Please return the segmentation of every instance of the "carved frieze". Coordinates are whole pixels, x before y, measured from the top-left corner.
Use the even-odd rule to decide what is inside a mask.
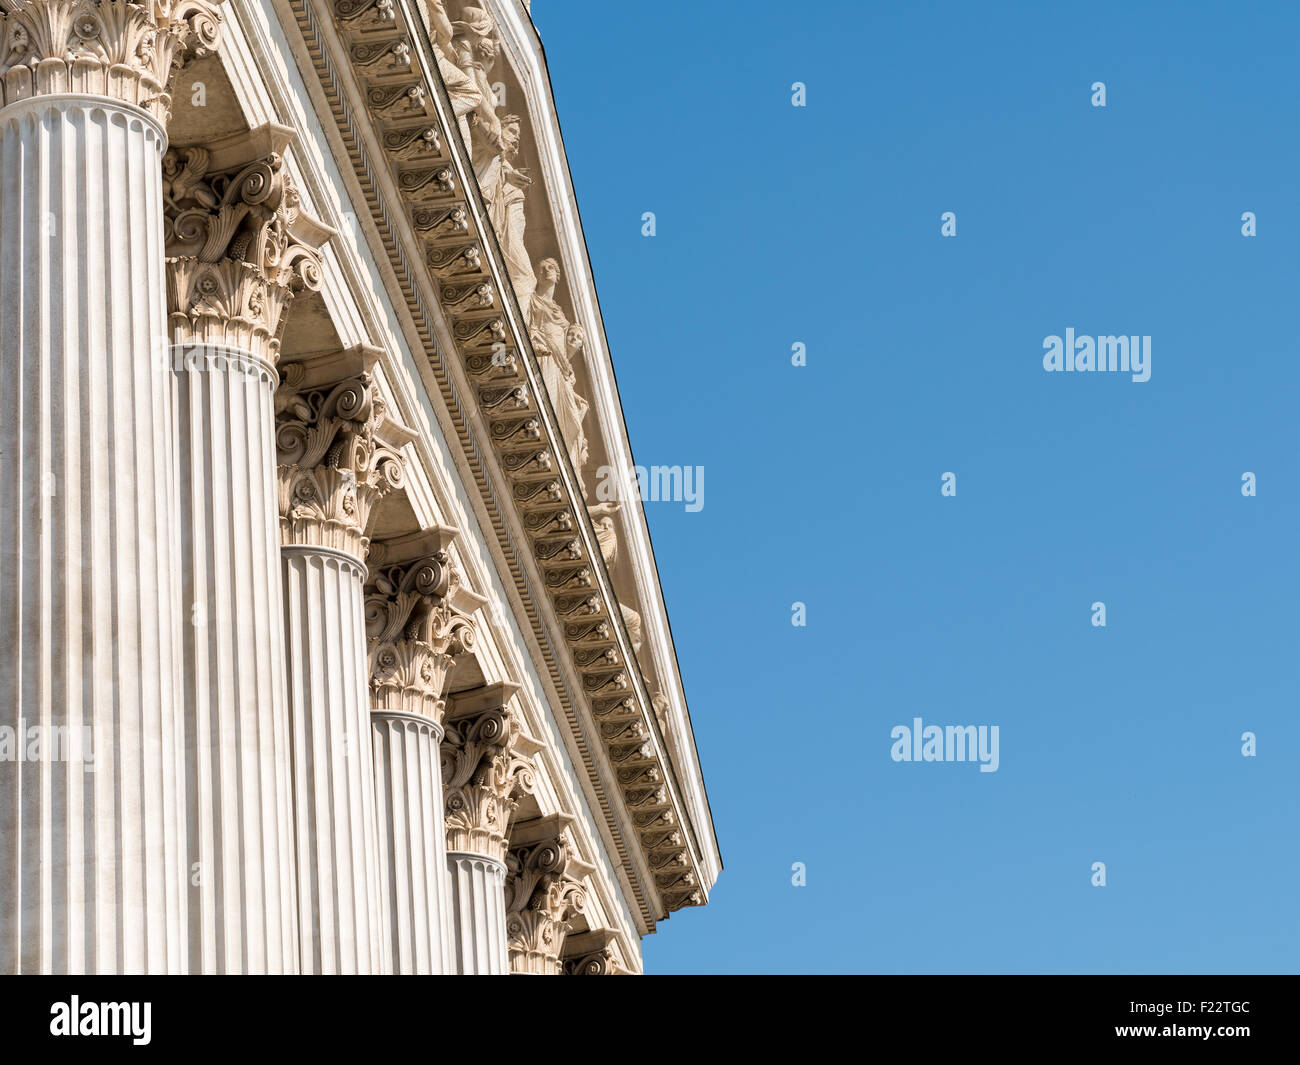
[[[497,290],[496,279],[503,267],[519,290],[491,197],[482,187],[493,159],[511,161],[516,130],[495,115],[495,103],[470,103],[481,76],[495,58],[490,20],[470,12],[470,4],[424,4],[427,27],[407,23],[408,5],[397,4],[390,20],[364,0],[333,0],[339,48],[327,47],[303,0],[290,0],[332,107],[339,93],[332,87],[347,63],[382,156],[355,151],[358,178],[376,207],[375,221],[401,285],[415,287],[412,271],[418,267],[435,294],[469,386],[465,425],[483,425],[509,498],[494,497],[487,505],[514,508],[567,647],[565,654],[581,680],[579,693],[598,721],[640,719],[644,739],[600,736],[602,760],[614,768],[614,778],[599,785],[620,791],[645,874],[633,879],[632,889],[649,922],[672,910],[704,901],[702,889],[679,876],[662,880],[650,870],[655,843],[668,831],[679,833],[696,876],[694,852],[664,740],[639,664],[632,658],[641,639],[638,611],[614,597],[600,528],[589,528],[581,480],[564,471],[582,460],[565,437],[529,332],[545,333],[548,351],[559,350],[571,372],[584,340],[567,318],[545,322],[545,330],[530,330],[531,292],[515,306]],[[375,48],[409,39],[415,51],[433,52],[446,89],[422,78],[430,64],[413,63],[408,71],[357,61],[350,50],[364,40]],[[488,815],[509,817],[509,806],[466,791],[448,813],[449,846],[454,850],[452,814],[460,818],[460,839]],[[418,264],[399,249],[389,219],[404,210],[410,233],[423,245]],[[444,352],[429,353],[444,399],[459,403],[459,378],[445,379]],[[441,168],[450,171],[451,185],[429,178],[412,200],[401,191]],[[350,110],[336,106],[346,144],[358,145]],[[420,104],[418,111],[385,108],[395,93]],[[472,456],[482,455],[480,441],[465,430],[461,443]],[[420,300],[410,299],[411,313],[423,323]],[[508,555],[519,542],[501,542]],[[555,357],[554,365],[562,376],[566,365]],[[527,183],[504,182],[520,192]],[[466,156],[481,165],[467,169]],[[568,727],[582,729],[576,716]]]

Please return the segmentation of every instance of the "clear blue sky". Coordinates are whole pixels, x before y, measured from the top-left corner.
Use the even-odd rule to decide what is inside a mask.
[[[650,972],[1295,972],[1300,965],[1300,736],[1297,665],[1300,216],[1300,14],[1293,3],[921,3],[535,0],[637,463],[704,466],[705,508],[651,502],[647,510],[726,868],[706,909],[678,913],[644,944]],[[892,762],[890,729],[919,716],[928,723],[999,725],[1001,768]],[[1043,371],[1045,336],[1076,333],[1151,335],[1152,378]],[[942,212],[957,212],[957,237],[940,237]],[[1242,757],[1240,735],[1257,733],[1258,757]],[[1106,82],[1107,107],[1090,106],[1092,82]],[[790,105],[793,82],[807,83],[807,108]],[[807,627],[791,626],[792,602],[807,603]],[[1258,236],[1241,236],[1242,212],[1256,212]],[[944,471],[957,473],[957,497],[940,496]],[[1107,627],[1091,626],[1092,602],[1106,602]],[[791,367],[793,342],[807,344],[808,366]],[[641,237],[642,212],[656,213],[657,236]],[[1240,494],[1244,471],[1258,476],[1257,498]],[[1106,862],[1107,886],[1091,886],[1092,862]],[[807,886],[792,886],[792,863],[806,862]]]

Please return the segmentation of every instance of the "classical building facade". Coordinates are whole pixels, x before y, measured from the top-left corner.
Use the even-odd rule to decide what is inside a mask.
[[[596,503],[596,470],[633,466],[539,39],[521,0],[0,0],[0,908],[0,972],[636,974],[641,940],[677,909],[705,904],[721,864],[643,511],[636,499]]]

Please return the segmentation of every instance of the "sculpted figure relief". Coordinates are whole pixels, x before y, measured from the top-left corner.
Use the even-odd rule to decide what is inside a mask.
[[[606,565],[612,570],[618,558],[618,541],[615,521],[613,516],[619,509],[618,502],[602,502],[589,508],[601,553]],[[643,633],[641,616],[638,612],[620,602],[619,606],[633,646],[634,653],[639,655],[643,642]]]
[[[483,9],[473,6],[463,7],[459,19],[451,22],[452,37],[450,46],[456,65],[476,86],[481,99],[481,106],[475,110],[475,124],[488,150],[501,144],[501,125],[495,113],[496,103],[495,95],[488,72],[496,60],[497,45],[493,36],[496,29],[492,16]],[[476,150],[476,168],[478,163]]]
[[[455,33],[451,19],[447,15],[443,0],[428,0],[422,4],[435,51],[440,73],[445,84],[465,142],[470,143],[470,129],[468,115],[478,109],[484,101],[476,78],[459,65],[454,42]]]
[[[524,241],[525,225],[525,189],[532,180],[526,171],[516,168],[511,161],[519,151],[521,123],[517,115],[507,115],[499,124],[498,140],[494,143],[489,140],[482,152],[475,148],[475,169],[483,195],[487,201],[490,219],[497,234],[520,305],[527,311],[536,285],[536,281]],[[483,108],[475,114],[483,114],[489,108]]]
[[[576,366],[584,351],[586,336],[581,325],[571,322],[555,297],[562,273],[557,259],[547,257],[534,269],[525,245],[525,191],[533,182],[527,171],[513,165],[521,144],[522,122],[518,115],[508,114],[498,119],[490,72],[497,58],[496,28],[491,14],[476,5],[462,7],[458,16],[448,16],[444,0],[425,0],[431,33],[443,59],[456,73],[448,84],[458,116],[469,115],[468,123],[473,165],[519,301],[568,453],[586,495],[581,476],[590,456],[583,424],[591,404],[577,390]],[[606,506],[592,510],[603,555],[610,566],[617,556],[617,536],[612,515]],[[642,646],[642,620],[635,610],[619,604],[636,653]]]
[[[517,115],[497,116],[496,96],[489,73],[497,57],[496,28],[490,13],[476,6],[465,6],[454,20],[447,15],[443,0],[427,0],[426,15],[439,57],[439,63],[463,136],[471,151],[473,166],[488,207],[490,221],[498,237],[519,302],[526,313],[535,283],[531,262],[525,248],[525,190],[533,181],[527,172],[512,163],[520,148],[521,122]]]
[[[539,266],[540,277],[529,307],[530,336],[541,367],[545,384],[557,414],[570,457],[580,476],[588,458],[588,446],[582,425],[590,405],[576,390],[574,363],[581,355],[586,336],[581,326],[571,323],[554,298],[555,289],[560,277],[559,265],[554,258],[546,258]]]

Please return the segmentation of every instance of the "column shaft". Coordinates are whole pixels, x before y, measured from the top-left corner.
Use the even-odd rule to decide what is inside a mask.
[[[0,763],[0,970],[8,972],[178,972],[186,966],[184,895],[187,880],[180,715],[179,598],[171,436],[174,414],[166,359],[160,159],[167,138],[158,120],[140,108],[97,96],[51,95],[19,100],[0,111],[0,416],[0,721],[22,736],[35,726],[44,746]],[[87,759],[69,758],[54,750],[55,741],[93,729]]]
[[[442,731],[434,722],[413,714],[376,711],[371,714],[377,795],[381,873],[384,877],[389,914],[393,971],[403,974],[441,974],[450,971],[445,904],[448,889],[439,747]]]
[[[509,973],[504,886],[505,880],[505,864],[486,856],[464,852],[448,852],[448,864],[451,880],[451,923],[459,973],[467,975],[500,975]]]
[[[177,346],[175,352],[181,505],[184,636],[188,777],[192,791],[188,825],[191,860],[198,862],[190,881],[190,969],[206,973],[297,973],[299,951],[280,555],[276,486],[273,395],[277,375],[270,364],[238,349]]]
[[[297,848],[302,971],[308,973],[379,973],[392,970],[386,930],[387,917],[380,876],[362,592],[365,568],[356,557],[334,549],[286,544],[282,547],[293,786]]]

